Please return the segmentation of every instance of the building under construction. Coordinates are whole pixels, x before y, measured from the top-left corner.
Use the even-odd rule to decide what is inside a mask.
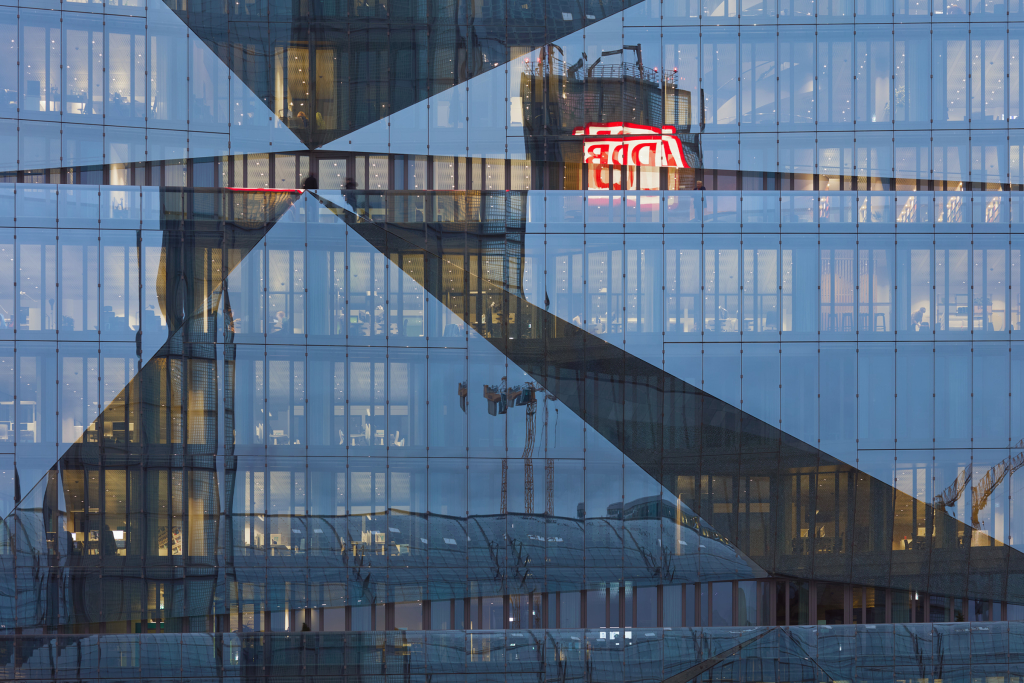
[[[549,46],[539,51],[535,59],[527,58],[520,77],[520,90],[525,141],[529,158],[543,161],[563,170],[561,177],[550,181],[560,189],[585,189],[587,173],[582,169],[584,158],[580,140],[569,136],[591,124],[616,122],[659,128],[671,126],[681,143],[685,159],[678,169],[666,169],[664,183],[672,189],[692,188],[701,168],[700,133],[703,128],[702,97],[678,87],[678,72],[660,72],[658,68],[644,66],[641,44],[636,44],[590,56],[584,55],[568,64],[558,46]],[[656,174],[650,186],[660,187],[661,178]]]

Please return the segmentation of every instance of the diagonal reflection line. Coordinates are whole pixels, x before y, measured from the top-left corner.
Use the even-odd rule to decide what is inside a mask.
[[[228,299],[225,286],[230,274],[299,198],[302,193],[258,190],[218,190],[207,192],[181,188],[163,188],[161,194],[164,229],[156,297],[167,324],[168,339],[145,360],[144,364],[115,397],[106,404],[78,439],[59,455],[50,471],[21,495],[22,488],[16,477],[15,505],[0,524],[7,524],[10,517],[25,509],[21,501],[44,499],[46,488],[57,485],[54,477],[68,459],[82,459],[90,457],[83,452],[96,446],[84,442],[90,426],[103,425],[107,407],[118,402],[129,405],[124,394],[130,392],[145,405],[140,385],[146,384],[156,365],[171,357],[182,357],[183,349],[201,345],[204,351],[216,348],[216,340],[208,333],[200,333],[204,316],[216,318],[221,298]],[[120,450],[119,457],[128,458],[134,449],[141,458],[149,446],[163,440],[154,430],[150,430],[157,439],[147,439],[147,420],[140,414],[141,441],[134,443],[126,443],[121,447],[104,444],[105,460]],[[209,279],[212,272],[196,261],[199,255],[211,249],[222,249],[225,253],[234,252],[235,260],[225,259],[215,281]],[[136,351],[142,357],[141,340]],[[160,409],[160,405],[153,405],[149,410]]]
[[[373,222],[332,200],[313,194],[384,256],[405,252],[424,255],[423,271],[407,270],[408,275],[666,488],[677,493],[680,501],[716,527],[707,531],[736,547],[763,571],[803,578],[911,588],[926,586],[936,594],[990,596],[990,588],[968,586],[968,570],[998,578],[1011,564],[1024,563],[1024,555],[938,509],[772,426],[595,336],[509,291],[510,287],[482,276],[484,269],[469,260],[480,256],[468,235],[455,253],[444,250],[446,233],[434,233],[431,223],[410,228],[387,222]],[[753,487],[758,481],[768,490],[742,514],[732,482],[741,480]],[[485,239],[503,239],[488,226]],[[715,495],[716,478],[729,490]],[[517,238],[514,228],[506,232],[505,239]],[[729,509],[725,514],[714,511],[720,503]],[[505,264],[505,273],[519,264]]]
[[[347,221],[350,227],[382,253],[415,250],[429,257],[422,273],[406,273],[465,320],[469,325],[620,450],[624,451],[659,483],[665,482],[660,462],[662,441],[661,402],[655,399],[663,392],[666,373],[514,294],[505,284],[480,276],[457,261],[463,256],[446,254],[420,232],[392,224],[370,222],[342,206],[313,193],[329,209]],[[465,282],[475,301],[464,307],[457,307],[442,282]],[[685,426],[674,436],[689,448],[699,449],[691,414],[686,416]],[[729,539],[702,520],[702,534],[735,548]],[[691,397],[714,399],[697,388],[677,380],[681,390]],[[472,315],[473,306],[486,310],[490,323]],[[513,324],[504,312],[514,309]]]
[[[699,678],[702,674],[723,662],[736,655],[745,648],[756,643],[774,630],[765,626],[758,634],[693,666],[668,678],[664,679],[663,683],[686,683]]]
[[[664,483],[657,464],[660,423],[648,421],[656,414],[633,405],[623,392],[622,382],[617,380],[630,363],[647,376],[637,375],[652,385],[663,372],[574,325],[535,306],[503,283],[477,275],[460,263],[461,256],[447,254],[418,231],[390,223],[375,223],[328,199],[312,193],[326,207],[343,219],[363,238],[385,255],[394,250],[403,251],[414,250],[429,257],[422,273],[406,273],[429,293],[457,313],[479,333],[579,416],[589,415],[588,423],[620,450],[627,446],[634,447],[632,459],[647,458],[641,465],[658,483]],[[516,323],[491,325],[471,315],[472,304],[460,307],[444,289],[443,282],[466,282],[467,291],[477,292],[477,308],[486,308],[489,319],[502,317],[501,312],[514,307]],[[705,519],[699,519],[700,534],[737,550],[727,537],[719,533]],[[628,420],[632,426],[639,427],[638,421],[645,421],[646,435],[633,434],[626,440],[623,427]],[[533,334],[538,325],[545,325],[546,338]],[[624,405],[601,398],[607,392]],[[752,568],[761,573],[762,568],[744,556]],[[700,389],[686,385],[688,390],[706,396]],[[588,394],[588,378],[596,383]],[[498,312],[490,305],[500,301]]]
[[[197,190],[177,188],[161,192],[162,249],[156,295],[166,320],[168,337],[110,402],[103,407],[90,425],[104,425],[112,406],[121,406],[120,420],[131,414],[139,428],[115,442],[85,443],[87,430],[57,458],[54,464],[0,523],[13,551],[0,555],[0,576],[8,577],[6,584],[0,580],[0,592],[13,589],[14,565],[31,570],[34,584],[29,602],[39,611],[18,616],[23,625],[56,627],[62,619],[68,624],[92,621],[89,608],[79,605],[62,616],[65,582],[75,577],[69,570],[74,561],[66,534],[55,532],[67,523],[68,484],[63,473],[76,469],[180,468],[187,458],[194,471],[210,471],[217,451],[217,434],[206,428],[199,433],[203,443],[191,444],[191,424],[183,418],[176,429],[169,419],[173,379],[186,383],[194,376],[179,370],[198,367],[200,377],[216,377],[218,325],[206,326],[203,318],[217,320],[221,300],[229,308],[226,284],[229,275],[302,195],[252,190]],[[94,559],[113,582],[125,576],[133,581],[132,558],[105,555]],[[214,600],[207,578],[192,579],[197,594]],[[233,333],[229,319],[223,340],[224,356],[234,355]],[[191,606],[195,613],[212,613],[199,597]],[[139,516],[129,515],[129,530],[137,522]],[[205,260],[215,253],[222,255],[216,263]],[[137,341],[137,352],[142,363],[141,341]],[[225,407],[225,421],[234,417]],[[230,454],[232,447],[226,442],[224,450]]]

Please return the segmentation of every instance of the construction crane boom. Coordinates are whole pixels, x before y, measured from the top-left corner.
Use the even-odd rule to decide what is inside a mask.
[[[961,498],[969,485],[971,486],[971,525],[975,528],[980,528],[979,517],[997,487],[1009,476],[1024,466],[1024,439],[1020,439],[1012,449],[1014,453],[987,470],[976,484],[972,484],[973,473],[971,468],[965,468],[947,488],[933,497],[933,504],[936,508],[943,509],[954,506]]]

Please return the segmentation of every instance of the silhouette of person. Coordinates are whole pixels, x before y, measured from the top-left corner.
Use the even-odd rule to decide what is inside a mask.
[[[356,202],[354,190],[358,188],[356,181],[350,177],[346,179],[345,186],[346,191],[344,197],[345,201],[354,212],[355,209],[355,204]]]
[[[118,547],[112,531],[108,525],[105,525],[103,535],[103,553],[107,556],[117,555]]]
[[[919,330],[923,322],[923,318],[926,311],[926,307],[921,307],[919,310],[912,314],[912,320],[915,330]]]

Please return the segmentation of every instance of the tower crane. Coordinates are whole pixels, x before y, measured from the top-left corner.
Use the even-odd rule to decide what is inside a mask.
[[[1004,479],[1024,466],[1024,439],[1022,439],[1011,449],[1015,452],[989,469],[976,484],[972,484],[972,468],[964,469],[948,487],[933,497],[933,506],[942,509],[955,505],[963,495],[969,485],[971,486],[971,527],[980,528],[979,515],[985,508],[991,496]]]
[[[520,386],[507,387],[507,377],[502,377],[500,385],[484,385],[483,393],[488,402],[488,413],[493,416],[507,413],[509,407],[526,406],[526,427],[524,449],[521,457],[524,462],[524,501],[526,514],[534,514],[534,484],[533,453],[536,441],[536,422],[538,403],[536,385],[532,382],[527,382]],[[545,514],[549,515],[553,514],[553,485],[554,473],[553,462],[546,458],[545,471]],[[501,514],[507,514],[508,466],[507,459],[502,459]],[[467,383],[459,383],[460,404],[465,413],[468,391]],[[545,402],[545,417],[544,421],[545,437],[547,428],[547,406]],[[541,390],[545,401],[555,398]]]

